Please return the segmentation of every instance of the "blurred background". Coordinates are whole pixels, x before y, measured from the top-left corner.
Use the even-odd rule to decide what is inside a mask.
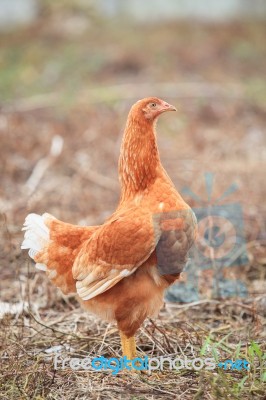
[[[91,225],[101,223],[115,209],[119,196],[117,162],[122,133],[129,108],[138,99],[152,95],[160,97],[177,106],[178,114],[164,116],[159,120],[158,139],[162,161],[179,191],[188,188],[183,194],[187,202],[194,207],[211,205],[234,183],[238,190],[223,199],[224,204],[238,203],[242,206],[248,256],[247,265],[240,270],[248,277],[251,293],[265,290],[265,233],[266,100],[266,57],[265,34],[266,2],[258,0],[250,2],[244,0],[196,1],[167,1],[157,0],[152,2],[111,0],[90,1],[78,0],[55,1],[49,0],[0,0],[0,92],[1,184],[0,188],[2,293],[4,293],[17,267],[20,271],[27,256],[20,251],[21,226],[27,212],[43,213],[47,211],[68,222]],[[214,176],[210,197],[206,191],[206,172]]]
[[[265,185],[266,163],[266,2],[262,0],[149,0],[0,0],[0,319],[1,399],[67,399],[104,398],[113,399],[152,398],[213,399],[265,399],[265,375],[262,356],[265,343],[266,265],[266,189]],[[138,349],[144,355],[178,354],[193,357],[197,354],[212,354],[223,359],[247,358],[253,367],[249,374],[227,371],[174,371],[138,379],[133,374],[128,377],[70,371],[55,371],[51,357],[52,352],[65,350],[79,355],[119,357],[120,349],[117,329],[82,311],[73,297],[65,296],[51,284],[44,273],[37,273],[27,253],[20,249],[23,221],[29,212],[43,213],[47,211],[60,219],[75,224],[100,224],[114,211],[119,198],[117,164],[122,134],[129,109],[134,102],[150,95],[161,97],[177,107],[178,112],[162,116],[158,123],[158,143],[162,162],[177,188],[200,217],[208,210],[222,210],[222,217],[228,221],[225,242],[221,242],[222,235],[216,235],[218,245],[227,251],[238,230],[240,240],[236,255],[220,259],[222,268],[217,268],[216,258],[201,259],[198,266],[194,258],[179,284],[168,292],[168,299],[180,304],[167,303],[155,322],[148,320],[138,334]],[[185,350],[192,344],[195,350]],[[208,230],[203,227],[203,238]]]

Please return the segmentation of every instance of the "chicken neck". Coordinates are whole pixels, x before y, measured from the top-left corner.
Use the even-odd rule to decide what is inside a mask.
[[[129,116],[126,126],[122,143],[119,161],[119,175],[121,187],[121,201],[133,197],[138,193],[144,190],[153,183],[158,175],[158,171],[161,167],[155,132],[155,122],[147,120],[144,118],[134,118],[134,116]]]

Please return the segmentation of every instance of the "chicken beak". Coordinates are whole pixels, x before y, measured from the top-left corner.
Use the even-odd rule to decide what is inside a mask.
[[[177,111],[177,109],[172,105],[166,102],[165,101],[162,107],[162,112],[169,111]]]

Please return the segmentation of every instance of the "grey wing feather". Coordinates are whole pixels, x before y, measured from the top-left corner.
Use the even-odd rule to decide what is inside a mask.
[[[162,230],[160,239],[156,247],[157,265],[159,271],[161,275],[173,275],[181,273],[187,263],[189,250],[193,244],[195,237],[196,219],[195,215],[191,209],[183,211],[173,212],[162,217],[166,219],[178,219],[182,218],[183,223],[181,229]]]

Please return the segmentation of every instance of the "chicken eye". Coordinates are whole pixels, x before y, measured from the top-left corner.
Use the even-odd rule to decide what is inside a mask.
[[[150,107],[153,108],[154,108],[158,105],[155,103],[150,103]]]

